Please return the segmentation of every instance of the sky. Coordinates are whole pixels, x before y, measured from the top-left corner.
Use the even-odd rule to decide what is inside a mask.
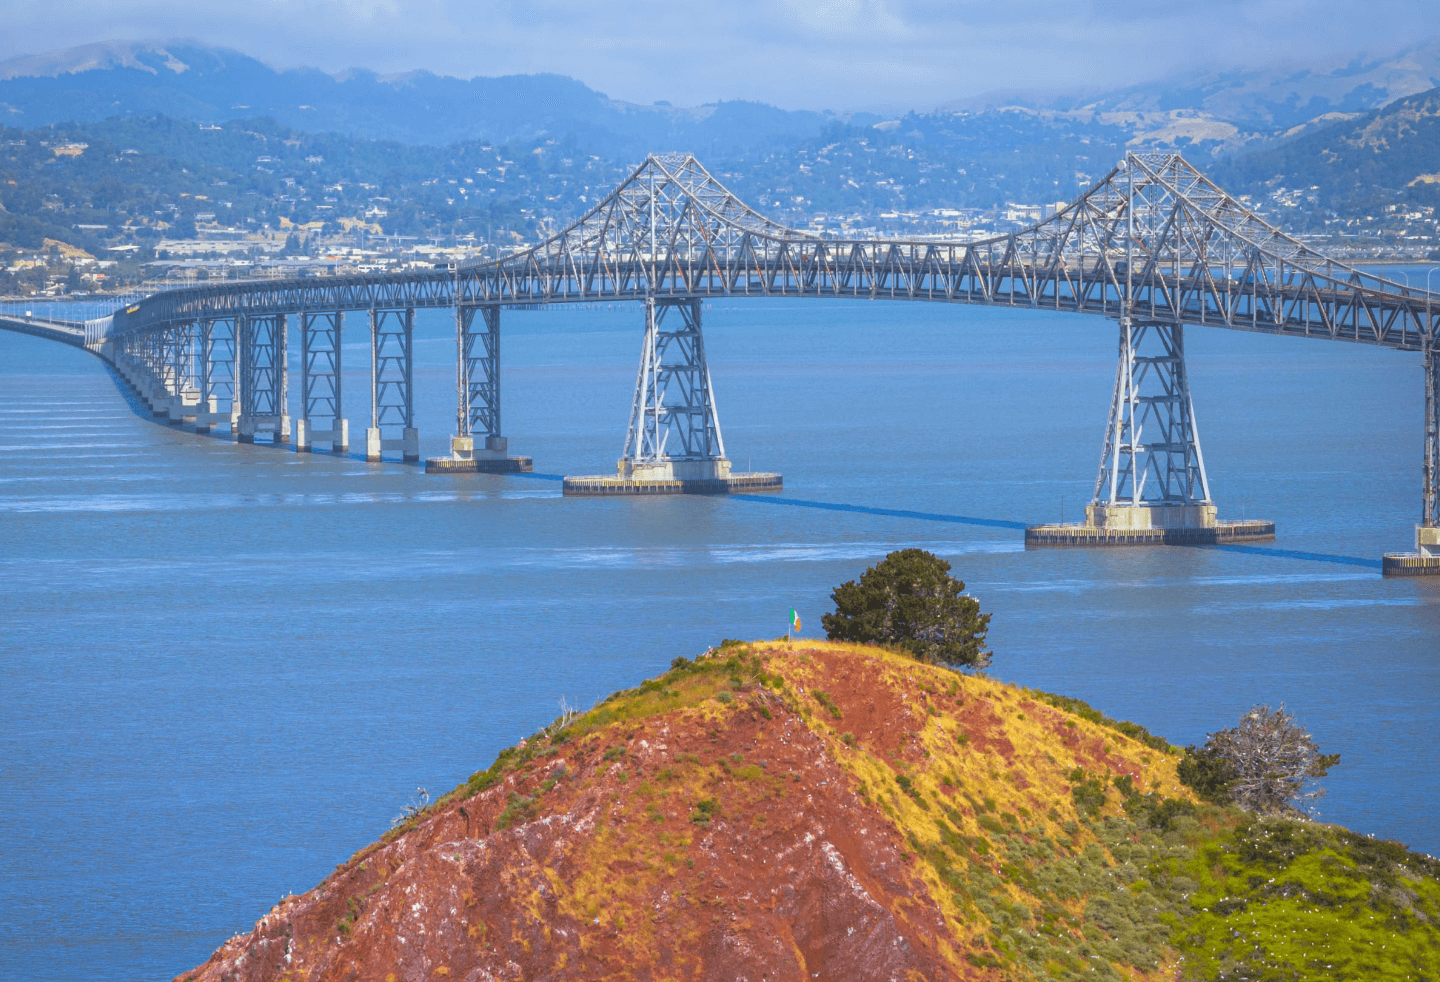
[[[726,99],[752,99],[791,109],[928,108],[994,91],[1093,91],[1162,78],[1181,71],[1347,60],[1359,54],[1387,54],[1434,33],[1440,21],[1440,0],[1213,0],[1161,3],[1130,0],[631,0],[118,0],[0,0],[0,58],[46,53],[96,41],[189,39],[238,49],[279,68],[310,66],[333,72],[356,66],[389,73],[420,69],[463,77],[540,72],[567,74],[619,100],[694,105]]]

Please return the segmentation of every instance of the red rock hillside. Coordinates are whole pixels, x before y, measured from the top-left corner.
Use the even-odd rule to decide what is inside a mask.
[[[354,856],[314,890],[285,900],[178,982],[597,980],[864,980],[1176,978],[1165,924],[1121,886],[1115,836],[1102,842],[1101,826],[1123,821],[1121,790],[1156,789],[1184,800],[1169,747],[1135,727],[1131,738],[1083,706],[1087,719],[1057,707],[1067,701],[926,665],[884,650],[829,643],[728,645],[539,732],[415,818]]]

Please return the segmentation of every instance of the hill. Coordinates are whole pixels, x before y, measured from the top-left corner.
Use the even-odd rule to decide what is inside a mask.
[[[1334,828],[1295,819],[1262,819],[1198,801],[1177,779],[1177,751],[1134,724],[1116,723],[1081,703],[921,664],[886,651],[837,643],[726,643],[716,651],[545,728],[342,864],[317,889],[281,900],[248,934],[235,936],[183,980],[685,979],[1423,979],[1440,971],[1440,862]]]
[[[1432,39],[1389,55],[1351,57],[1331,63],[1309,63],[1293,61],[1254,68],[1179,75],[1106,93],[1093,98],[1072,100],[1100,112],[1154,112],[1181,108],[1254,131],[1281,133],[1333,114],[1360,114],[1440,85],[1440,39]]]
[[[1345,208],[1410,200],[1440,203],[1440,88],[1432,88],[1353,119],[1347,119],[1280,144],[1239,157],[1216,168],[1216,179],[1240,185],[1310,189],[1324,208]]]
[[[787,110],[745,101],[720,102],[700,107],[642,106],[615,101],[569,77],[543,74],[462,79],[420,71],[384,76],[360,68],[333,75],[313,69],[276,70],[238,51],[192,43],[116,42],[0,61],[0,116],[11,126],[30,129],[42,125],[156,115],[209,124],[265,116],[291,127],[414,144],[441,145],[469,140],[531,141],[548,136],[574,138],[595,153],[625,156],[678,147],[713,153],[751,149],[781,139],[801,139],[817,134],[834,114]]]
[[[620,103],[570,78],[554,75],[452,78],[421,71],[386,77],[358,69],[332,75],[312,69],[276,70],[240,52],[190,43],[114,42],[0,63],[0,242],[34,251],[47,240],[151,256],[161,239],[193,241],[185,255],[207,253],[195,226],[234,236],[287,224],[342,230],[380,227],[386,234],[511,244],[513,232],[530,241],[581,214],[649,152],[676,148],[693,152],[748,202],[781,222],[836,234],[987,235],[1005,232],[1057,202],[1069,202],[1131,149],[1177,149],[1290,232],[1337,231],[1413,255],[1428,254],[1440,240],[1434,205],[1433,92],[1413,94],[1440,78],[1440,41],[1387,58],[1181,77],[1086,97],[1033,96],[895,116],[783,110],[753,102],[723,102],[691,108]],[[1414,218],[1391,206],[1407,202],[1422,208]]]

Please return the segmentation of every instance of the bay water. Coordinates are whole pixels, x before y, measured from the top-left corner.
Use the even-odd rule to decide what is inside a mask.
[[[569,705],[585,706],[724,639],[782,636],[792,606],[813,638],[832,589],[896,548],[921,547],[945,557],[992,618],[993,675],[1073,696],[1185,745],[1234,722],[1253,703],[1285,704],[1342,763],[1326,782],[1321,818],[1440,852],[1440,581],[1382,579],[1380,554],[1411,548],[1419,509],[1422,389],[1418,356],[1356,345],[1190,328],[1189,365],[1210,482],[1222,516],[1273,518],[1278,540],[1260,547],[1026,551],[1023,524],[1080,519],[1094,482],[1115,368],[1116,325],[1096,317],[923,304],[752,300],[706,305],[706,339],[727,450],[737,468],[784,472],[782,495],[611,500],[561,498],[559,475],[611,472],[623,446],[643,323],[638,305],[504,313],[503,420],[512,451],[534,456],[532,476],[427,476],[419,466],[239,444],[158,424],[97,357],[50,342],[0,331],[0,842],[0,971],[6,978],[167,979],[197,964],[287,893],[305,891],[383,831],[420,786],[439,796]],[[454,324],[446,311],[418,314],[415,377],[423,454],[445,454],[454,419]],[[347,411],[358,447],[368,418],[368,344],[361,317],[350,316],[345,350]]]

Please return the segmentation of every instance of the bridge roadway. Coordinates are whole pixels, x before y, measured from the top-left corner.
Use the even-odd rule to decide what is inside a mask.
[[[701,300],[738,297],[861,298],[1021,307],[1114,317],[1120,329],[1120,357],[1102,463],[1084,533],[1056,532],[1070,544],[1164,540],[1163,530],[1217,528],[1184,363],[1183,328],[1200,326],[1363,343],[1421,353],[1426,371],[1424,478],[1415,563],[1386,566],[1392,572],[1440,571],[1440,390],[1435,353],[1440,347],[1440,304],[1435,297],[1329,259],[1260,220],[1175,154],[1129,154],[1112,172],[1051,219],[1023,231],[977,242],[828,239],[779,226],[748,208],[688,155],[653,156],[588,215],[542,244],[498,260],[401,273],[324,275],[206,284],[158,293],[84,326],[86,346],[112,360],[163,415],[204,428],[227,423],[240,440],[289,439],[289,317],[298,315],[301,349],[296,444],[349,446],[340,392],[342,311],[367,311],[372,343],[371,415],[366,456],[392,450],[418,458],[409,362],[413,312],[421,308],[455,308],[457,328],[457,427],[450,458],[431,461],[435,470],[514,470],[528,459],[510,457],[500,426],[500,310],[506,307],[633,300],[646,305],[646,333],[626,449],[615,478],[587,479],[591,491],[724,489],[729,473],[703,352]]]
[[[83,325],[76,322],[29,316],[12,315],[0,313],[0,328],[57,341],[86,349],[86,333]]]

